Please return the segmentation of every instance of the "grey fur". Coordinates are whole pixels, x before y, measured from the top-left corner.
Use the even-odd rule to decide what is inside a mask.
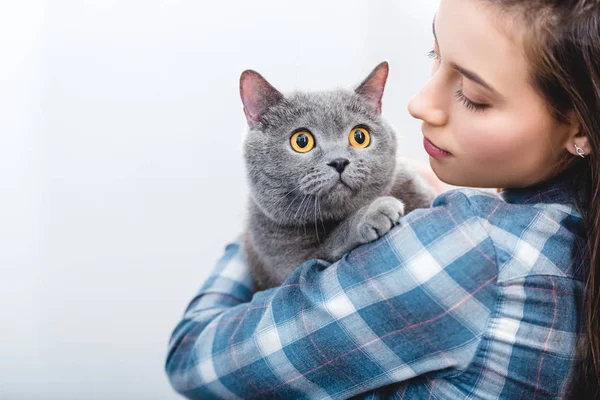
[[[312,258],[334,261],[357,246],[377,239],[389,231],[397,222],[399,217],[417,208],[429,207],[435,195],[431,187],[408,167],[396,159],[396,136],[393,130],[380,116],[380,100],[387,75],[387,63],[381,63],[355,91],[342,89],[312,93],[298,92],[283,96],[254,71],[247,71],[242,74],[241,83],[242,98],[250,128],[244,144],[244,155],[250,191],[247,225],[244,238],[244,246],[258,290],[280,285],[295,268]],[[316,144],[313,150],[306,153],[295,153],[290,144],[290,137],[297,128],[305,128],[314,135]],[[368,126],[371,136],[371,145],[362,149],[349,146],[348,135],[356,125]],[[351,161],[341,174],[327,164],[338,157]],[[381,90],[370,98],[364,89],[378,84]],[[385,76],[377,82],[373,75],[381,66],[385,66]]]

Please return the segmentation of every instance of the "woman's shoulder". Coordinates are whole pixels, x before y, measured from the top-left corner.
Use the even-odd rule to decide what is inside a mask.
[[[457,189],[452,189],[438,195],[434,200],[431,207],[441,206],[450,204],[455,205],[462,205],[469,208],[475,215],[485,214],[488,209],[493,210],[500,204],[503,202],[502,198],[492,191],[482,189],[466,188],[455,188]]]
[[[494,193],[483,190],[467,188],[456,188],[439,194],[433,201],[430,208],[423,208],[415,210],[406,216],[408,222],[416,221],[425,218],[429,215],[434,215],[442,213],[446,213],[450,218],[450,222],[458,224],[467,220],[474,219],[481,221],[487,220],[489,216],[496,212],[503,206],[503,199]],[[518,217],[513,212],[511,218]]]
[[[477,220],[493,243],[495,250],[495,255],[499,270],[499,281],[506,281],[538,275],[548,275],[569,278],[574,278],[576,273],[582,269],[584,261],[579,250],[585,245],[585,230],[581,216],[574,205],[563,201],[542,201],[542,196],[532,196],[517,202],[511,202],[511,196],[504,196],[484,190],[465,188],[461,188],[448,191],[438,196],[432,203],[431,212],[439,208],[453,215],[463,221],[469,219]]]
[[[532,219],[544,219],[549,223],[548,227],[560,225],[564,222],[570,222],[563,225],[579,235],[583,235],[583,220],[580,213],[574,203],[555,199],[543,199],[538,195],[513,201],[513,194],[496,193],[489,190],[469,188],[456,188],[438,195],[432,203],[431,208],[441,207],[452,209],[482,220],[488,224],[494,223],[494,225],[503,227],[508,229],[512,226],[517,227],[530,224]]]

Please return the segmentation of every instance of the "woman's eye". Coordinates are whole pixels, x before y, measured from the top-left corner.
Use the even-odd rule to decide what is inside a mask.
[[[315,141],[313,136],[310,132],[306,131],[301,131],[294,133],[290,139],[290,143],[293,149],[297,152],[301,153],[305,153],[313,149],[315,144]]]
[[[465,107],[469,110],[474,111],[482,111],[489,107],[489,105],[485,104],[477,103],[472,101],[465,96],[461,88],[455,94],[455,96],[458,100],[462,102]]]
[[[428,57],[429,57],[435,60],[438,64],[441,63],[441,58],[436,52],[433,48],[429,53],[428,51]]]
[[[352,146],[358,148],[366,148],[370,143],[370,134],[367,128],[361,127],[357,127],[352,129],[349,135],[349,141]]]

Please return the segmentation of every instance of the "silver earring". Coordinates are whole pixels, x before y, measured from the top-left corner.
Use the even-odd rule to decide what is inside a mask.
[[[574,144],[575,147],[578,155],[583,158],[585,158],[585,153],[583,149],[581,148],[576,144]]]

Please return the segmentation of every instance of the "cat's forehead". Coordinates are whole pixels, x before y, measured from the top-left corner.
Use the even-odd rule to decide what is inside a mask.
[[[378,116],[373,108],[368,105],[362,98],[352,91],[344,90],[336,90],[334,91],[310,92],[296,92],[286,95],[284,101],[268,113],[269,125],[280,127],[300,125],[307,125],[326,130],[338,128],[345,128],[350,124],[365,123],[365,124],[377,122]]]

